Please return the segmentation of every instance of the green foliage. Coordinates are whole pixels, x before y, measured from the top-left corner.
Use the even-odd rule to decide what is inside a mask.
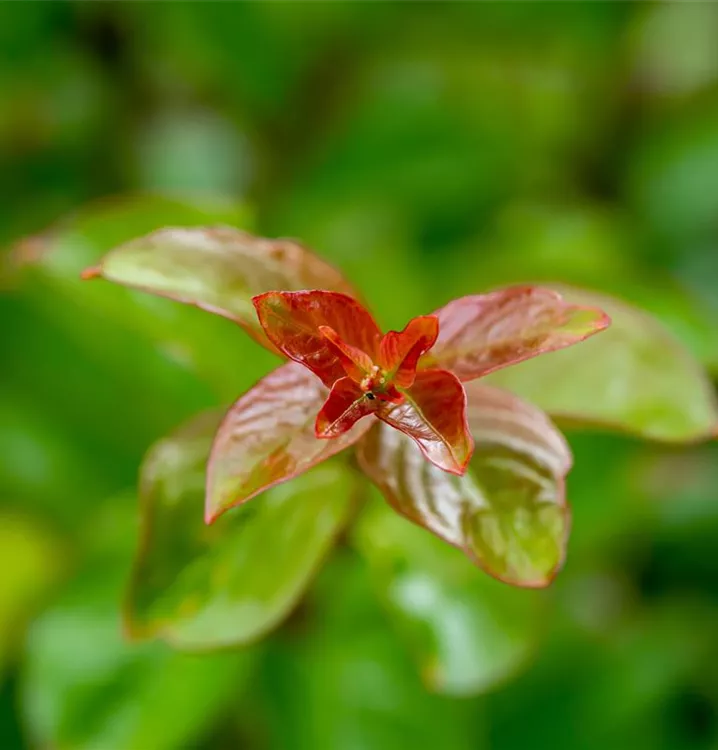
[[[0,313],[3,333],[0,400],[0,748],[56,747],[60,750],[223,750],[351,750],[355,748],[709,750],[718,744],[716,444],[675,447],[642,442],[645,437],[673,443],[706,437],[713,426],[714,378],[718,371],[716,238],[716,12],[710,4],[393,4],[75,3],[0,3],[0,217]],[[179,428],[205,409],[217,415],[280,362],[227,319],[111,284],[79,281],[79,273],[112,248],[164,227],[220,224],[270,236],[298,237],[353,282],[386,331],[461,296],[516,282],[563,283],[594,291],[616,321],[612,330],[489,378],[563,418],[575,462],[566,487],[573,514],[565,568],[547,590],[522,590],[494,581],[449,545],[399,516],[377,495],[360,504],[352,468],[340,456],[204,525],[201,464],[211,436],[175,443]],[[137,472],[149,450],[142,498],[136,498]],[[505,496],[490,475],[482,489],[503,502]],[[619,427],[626,435],[592,433],[595,427]]]

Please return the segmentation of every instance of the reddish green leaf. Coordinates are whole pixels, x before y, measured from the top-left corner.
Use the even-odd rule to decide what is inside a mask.
[[[411,320],[401,332],[391,331],[384,335],[380,343],[378,365],[388,373],[388,377],[400,388],[408,388],[414,383],[418,359],[434,345],[439,332],[439,325],[437,316],[421,316]]]
[[[270,487],[295,477],[354,443],[371,425],[363,421],[348,432],[333,440],[323,440],[315,437],[315,419],[329,392],[310,372],[296,363],[287,363],[263,378],[231,407],[217,431],[208,466],[206,506],[205,511],[207,521],[211,522],[229,508],[244,502]]]
[[[263,494],[252,503],[237,509],[209,528],[202,522],[202,506],[206,463],[220,413],[206,413],[195,418],[152,448],[141,470],[141,546],[135,565],[126,608],[128,629],[136,637],[160,636],[177,647],[195,650],[249,643],[279,624],[295,606],[350,515],[354,478],[344,463],[330,462]]]
[[[376,414],[380,419],[413,439],[427,459],[441,469],[456,474],[463,474],[473,451],[473,442],[466,418],[466,396],[463,386],[453,374],[443,370],[428,370],[417,373],[413,386],[405,393],[405,401],[399,405],[387,407]]]
[[[232,319],[246,329],[261,344],[270,346],[257,321],[251,302],[253,296],[272,289],[300,289],[315,287],[352,291],[338,272],[301,245],[291,240],[259,238],[229,226],[212,227],[167,227],[130,241],[109,252],[98,265],[84,271],[85,279],[100,276],[111,281],[186,303]]]
[[[541,287],[517,286],[482,295],[468,296],[452,301],[435,313],[439,319],[439,336],[433,349],[419,364],[424,367],[438,366],[452,371],[463,381],[475,379],[494,371],[550,351],[570,346],[607,327],[610,323],[608,316],[599,308],[572,305],[564,301],[558,293]]]
[[[315,425],[315,433],[318,438],[335,438],[351,429],[358,420],[375,412],[377,407],[377,400],[371,401],[365,392],[348,376],[339,380],[333,385],[329,395],[318,414]]]
[[[556,417],[575,422],[621,429],[639,436],[668,441],[689,441],[707,438],[718,434],[718,406],[710,379],[684,346],[678,341],[656,320],[644,312],[606,295],[563,287],[562,292],[570,300],[606,308],[614,322],[608,331],[576,348],[550,354],[491,375],[491,381],[526,398]]]
[[[525,587],[540,587],[548,584],[562,564],[569,525],[569,515],[564,496],[564,477],[571,465],[570,453],[562,436],[541,411],[502,391],[476,383],[467,386],[469,423],[477,447],[465,476],[459,477],[441,471],[427,462],[406,437],[381,425],[373,429],[360,444],[359,455],[363,469],[382,491],[389,503],[401,514],[462,550],[481,567],[499,580]]]
[[[313,290],[309,291],[288,292],[274,291],[259,295],[253,300],[261,325],[274,346],[291,359],[302,364],[313,372],[329,387],[346,374],[336,348],[320,331],[320,327],[329,327],[335,331],[342,342],[358,349],[374,359],[381,333],[371,315],[358,301],[347,295],[328,291]]]

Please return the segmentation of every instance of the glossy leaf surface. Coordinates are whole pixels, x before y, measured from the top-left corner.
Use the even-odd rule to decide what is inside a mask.
[[[397,387],[408,388],[413,384],[419,359],[424,354],[433,346],[437,338],[439,330],[437,316],[423,316],[412,319],[401,332],[391,331],[384,335],[380,343],[379,358],[378,364],[386,371]]]
[[[377,402],[370,400],[354,381],[346,377],[339,380],[334,384],[326,401],[320,410],[315,423],[315,433],[318,438],[335,438],[347,432],[358,420],[375,412],[377,408]]]
[[[411,652],[429,689],[452,695],[469,695],[486,691],[506,680],[522,667],[533,652],[538,639],[543,601],[538,593],[504,586],[476,569],[460,552],[402,518],[381,501],[375,501],[366,509],[355,528],[353,536],[355,544],[372,568],[374,586],[389,614],[398,634]]]
[[[609,313],[613,321],[608,331],[576,348],[552,354],[490,376],[490,381],[516,393],[539,406],[555,417],[578,423],[610,427],[653,439],[671,441],[691,441],[715,435],[718,428],[718,406],[708,377],[686,349],[649,315],[609,296],[573,289],[563,289],[566,298],[588,305],[599,305]]]
[[[469,424],[477,446],[465,477],[454,476],[429,464],[406,437],[381,425],[373,429],[360,444],[359,457],[363,468],[396,511],[463,551],[489,574],[505,582],[525,587],[540,587],[548,584],[562,564],[569,525],[569,515],[564,496],[564,477],[570,467],[571,456],[563,438],[542,412],[505,392],[476,383],[467,387]]]
[[[295,292],[270,292],[255,297],[253,301],[261,325],[273,345],[289,358],[304,365],[317,375],[327,387],[346,374],[334,345],[320,332],[320,327],[330,327],[343,342],[358,349],[374,359],[381,334],[371,315],[358,301],[347,295],[325,291],[314,290]]]
[[[295,477],[355,442],[371,424],[359,422],[354,429],[335,439],[325,441],[315,436],[315,419],[329,393],[311,372],[296,363],[287,363],[270,373],[245,394],[230,408],[218,429],[213,445],[207,471],[206,519],[210,523],[230,507],[243,503],[269,487]]]
[[[387,424],[404,433],[414,440],[425,457],[439,468],[455,474],[463,474],[473,449],[473,442],[466,418],[466,395],[462,385],[453,374],[440,370],[418,372],[413,386],[406,392],[404,402],[396,406],[386,408],[377,412],[377,416]]]
[[[135,565],[127,606],[128,628],[137,637],[159,636],[176,646],[193,650],[243,644],[255,640],[282,621],[294,607],[346,521],[352,493],[352,480],[343,464],[328,464],[258,497],[254,502],[234,511],[210,528],[203,523],[201,511],[204,485],[204,469],[219,414],[208,413],[195,419],[171,436],[154,445],[141,472],[141,546]]]
[[[98,266],[88,269],[85,277],[101,276],[111,281],[136,288],[198,307],[234,320],[243,327],[259,342],[266,344],[266,338],[257,322],[251,302],[253,296],[274,289],[292,290],[316,287],[349,291],[349,285],[338,272],[301,245],[293,240],[260,238],[229,226],[210,227],[167,227],[130,241],[114,249],[101,260]]]
[[[439,319],[439,337],[431,352],[422,360],[421,365],[442,367],[453,372],[463,381],[475,379],[497,370],[544,353],[570,346],[607,327],[611,321],[600,308],[573,305],[564,301],[558,293],[541,287],[516,286],[485,294],[463,297],[452,301],[435,313]]]

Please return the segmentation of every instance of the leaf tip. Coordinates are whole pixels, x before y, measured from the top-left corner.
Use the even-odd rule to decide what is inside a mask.
[[[95,266],[91,266],[85,269],[81,272],[80,277],[83,280],[89,280],[102,277],[102,268],[99,264]]]

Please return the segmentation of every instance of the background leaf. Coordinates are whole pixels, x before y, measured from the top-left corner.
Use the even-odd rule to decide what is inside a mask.
[[[451,695],[470,695],[493,689],[516,673],[532,654],[537,644],[540,626],[543,595],[501,585],[473,567],[460,553],[403,519],[381,502],[373,502],[363,514],[353,536],[358,549],[372,568],[374,586],[387,610],[399,636],[405,640],[417,663],[425,683],[432,690]]]
[[[688,352],[660,324],[645,313],[605,295],[578,290],[564,289],[569,300],[600,306],[608,312],[613,321],[611,327],[600,335],[567,350],[551,353],[489,376],[488,381],[516,393],[556,417],[564,417],[572,421],[610,427],[657,440],[688,441],[710,437],[718,428],[718,406],[710,382]]]
[[[325,464],[287,484],[274,488],[209,527],[202,520],[206,461],[220,414],[209,413],[198,416],[155,446],[146,459],[141,478],[142,512],[141,547],[135,565],[127,606],[128,626],[134,635],[142,637],[158,635],[179,648],[194,650],[221,647],[255,640],[280,623],[295,606],[347,520],[351,506],[352,478],[342,463]]]

